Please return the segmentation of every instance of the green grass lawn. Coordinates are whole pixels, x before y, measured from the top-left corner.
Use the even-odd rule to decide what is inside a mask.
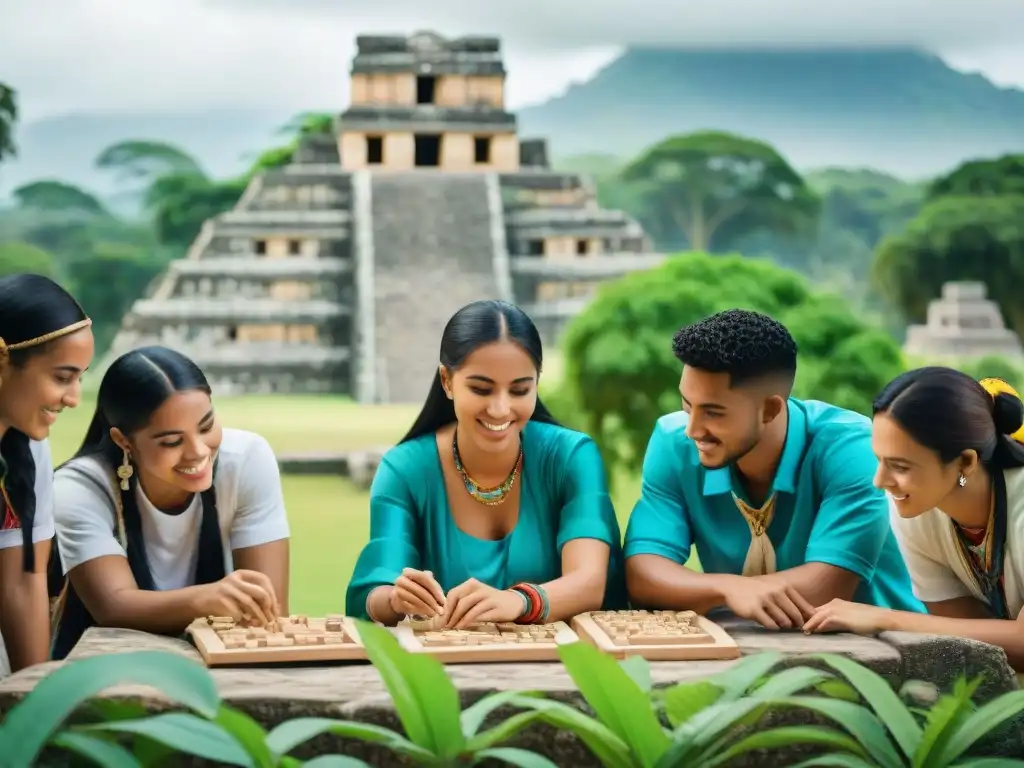
[[[368,494],[341,477],[284,476],[283,487],[292,531],[290,603],[293,611],[316,615],[343,610],[345,589],[357,557],[368,536]],[[217,398],[215,404],[224,425],[261,433],[278,453],[317,453],[389,445],[397,441],[411,424],[419,408],[412,406],[362,406],[340,397],[312,396],[255,395]],[[64,411],[50,435],[55,464],[74,454],[91,418],[95,403],[85,399],[77,409]],[[639,480],[628,476],[616,482],[615,503],[623,533],[629,512],[639,494]]]

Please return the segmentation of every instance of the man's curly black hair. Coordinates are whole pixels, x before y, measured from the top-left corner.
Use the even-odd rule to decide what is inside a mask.
[[[673,338],[673,352],[684,365],[709,372],[729,374],[731,386],[771,376],[783,377],[791,386],[795,377],[797,361],[797,345],[788,331],[782,324],[763,314],[746,310],[732,309],[718,313],[679,330]]]

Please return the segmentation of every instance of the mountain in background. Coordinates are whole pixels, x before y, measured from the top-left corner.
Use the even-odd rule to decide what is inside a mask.
[[[871,167],[912,178],[940,173],[968,158],[1024,150],[1024,90],[997,87],[983,76],[958,72],[933,55],[912,50],[699,51],[634,48],[558,98],[519,111],[521,136],[550,136],[550,151],[555,157],[605,153],[628,159],[668,135],[706,129],[726,130],[769,141],[801,170],[824,166]]]
[[[547,136],[553,158],[598,154],[624,160],[670,134],[712,128],[737,132],[773,143],[800,169],[828,166],[871,167],[911,179],[941,172],[968,158],[1024,150],[1024,90],[999,88],[982,76],[955,71],[933,55],[911,50],[707,51],[631,49],[589,79],[550,101],[518,111],[521,136]],[[83,186],[107,198],[116,190],[112,179],[93,168],[93,160],[104,147],[127,138],[169,141],[192,153],[213,176],[229,176],[242,171],[259,151],[282,141],[275,133],[293,115],[271,108],[264,110],[225,110],[188,114],[77,114],[25,123],[18,129],[19,158],[0,168],[0,198],[27,181],[52,177]]]

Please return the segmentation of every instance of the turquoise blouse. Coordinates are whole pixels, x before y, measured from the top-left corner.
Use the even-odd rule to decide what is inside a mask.
[[[450,514],[446,488],[434,433],[393,447],[384,455],[371,486],[370,511],[370,539],[358,558],[346,595],[346,614],[367,620],[366,598],[375,587],[394,583],[404,567],[432,571],[445,593],[472,577],[500,590],[519,582],[544,583],[561,577],[561,550],[567,541],[584,538],[601,540],[611,547],[605,602],[606,609],[621,608],[627,605],[620,531],[609,494],[603,462],[594,441],[584,434],[559,426],[531,421],[522,430],[524,464],[521,480],[519,519],[511,532],[500,540],[481,540],[459,530]]]

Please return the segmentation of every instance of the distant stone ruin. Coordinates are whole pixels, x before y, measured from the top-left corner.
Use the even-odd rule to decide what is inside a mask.
[[[1018,359],[1024,357],[1024,348],[1018,335],[1006,327],[999,308],[996,303],[988,299],[986,285],[980,282],[949,282],[943,285],[941,297],[929,303],[926,324],[909,326],[904,350],[909,354],[932,357],[954,357],[963,358],[993,355]]]
[[[515,302],[530,313],[548,342],[589,302],[597,283],[661,263],[640,225],[624,212],[601,209],[590,182],[576,174],[551,170],[545,139],[519,139],[516,116],[505,109],[505,69],[498,37],[443,38],[428,31],[409,36],[359,36],[351,71],[351,105],[337,118],[334,135],[306,135],[290,164],[255,176],[233,210],[208,220],[185,258],[174,263],[150,293],[132,306],[112,347],[112,357],[146,344],[164,344],[191,356],[203,368],[219,393],[293,392],[349,394],[364,402],[421,402],[438,363],[439,339],[445,323],[460,306],[478,299],[497,298]]]

